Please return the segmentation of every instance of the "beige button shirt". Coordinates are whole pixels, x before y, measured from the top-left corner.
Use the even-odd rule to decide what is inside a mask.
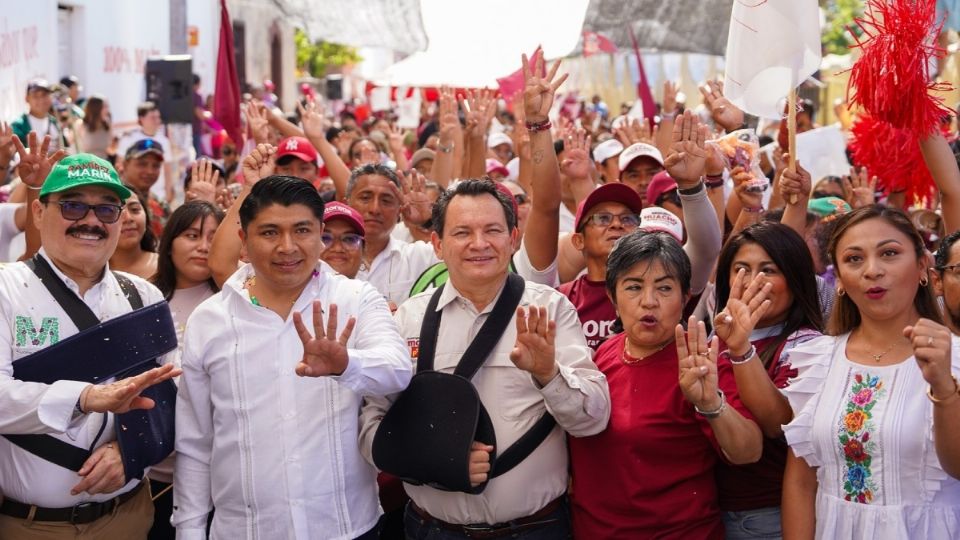
[[[494,350],[472,380],[496,430],[498,451],[502,452],[534,425],[546,408],[555,418],[559,425],[532,454],[504,475],[491,480],[481,495],[442,491],[431,487],[405,484],[405,489],[415,503],[436,518],[453,523],[500,523],[532,514],[566,492],[568,481],[568,459],[564,432],[577,436],[589,436],[605,430],[610,414],[610,395],[605,377],[592,361],[592,351],[586,344],[575,309],[566,297],[548,286],[527,282],[520,305],[545,306],[557,324],[556,357],[560,372],[554,380],[541,389],[530,374],[515,367],[509,357],[516,340],[516,321],[511,322]],[[443,311],[436,347],[435,369],[448,373],[453,372],[462,355],[493,309],[496,299],[480,312],[448,282],[436,307]],[[433,290],[409,298],[396,312],[395,319],[411,351],[418,348],[422,319]],[[372,463],[372,445],[375,433],[393,399],[371,397],[366,400],[361,416],[361,453]]]

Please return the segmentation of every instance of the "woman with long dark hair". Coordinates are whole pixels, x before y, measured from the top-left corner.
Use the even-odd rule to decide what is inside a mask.
[[[109,261],[111,270],[116,270],[130,273],[149,280],[157,270],[157,239],[152,230],[150,214],[147,200],[142,197],[138,191],[127,185],[133,194],[125,202],[121,217],[122,226],[118,243],[115,251]]]
[[[921,236],[903,211],[871,204],[840,217],[828,247],[837,272],[837,299],[825,335],[794,348],[789,359],[799,375],[784,389],[795,418],[783,429],[790,448],[783,485],[783,530],[785,538],[960,538],[960,401],[960,390],[954,373],[960,372],[959,341],[942,324],[928,278],[928,259]]]
[[[736,466],[720,463],[717,468],[718,493],[728,539],[777,537],[781,534],[780,511],[782,482],[787,450],[781,427],[792,419],[792,410],[780,391],[796,373],[789,365],[790,349],[820,335],[822,320],[813,262],[803,239],[790,227],[774,222],[761,222],[745,229],[730,239],[719,255],[716,280],[716,302],[718,313],[714,320],[714,327],[726,350],[724,354],[732,365],[741,400],[754,416],[764,433],[764,452],[759,462],[744,466]]]
[[[213,280],[207,259],[214,234],[225,214],[210,202],[195,200],[184,204],[171,214],[160,241],[157,271],[150,281],[163,293],[170,306],[179,343],[181,343],[186,321],[197,306],[219,290]],[[170,524],[173,500],[172,492],[173,470],[176,456],[172,455],[150,469],[151,488],[154,494],[155,519],[148,540],[171,539],[175,537],[175,531]],[[179,366],[179,349],[175,362]]]

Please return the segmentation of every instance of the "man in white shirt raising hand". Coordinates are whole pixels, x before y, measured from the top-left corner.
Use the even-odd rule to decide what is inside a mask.
[[[379,515],[375,469],[362,458],[357,444],[361,398],[399,392],[410,381],[412,365],[383,296],[371,284],[320,271],[324,202],[309,181],[287,176],[270,176],[256,183],[242,202],[239,212],[243,250],[249,261],[224,282],[223,291],[201,304],[186,324],[177,417],[177,441],[173,522],[181,539],[206,539],[207,514],[215,507],[211,538],[374,539]]]

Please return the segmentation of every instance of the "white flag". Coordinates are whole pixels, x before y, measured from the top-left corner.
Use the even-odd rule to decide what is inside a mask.
[[[820,13],[816,0],[734,0],[726,52],[724,94],[735,105],[750,114],[766,118],[780,118],[784,116],[786,99],[789,92],[813,74],[820,67],[821,57]]]

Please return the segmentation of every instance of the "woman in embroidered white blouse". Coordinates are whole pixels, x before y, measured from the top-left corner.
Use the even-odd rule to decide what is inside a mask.
[[[943,326],[928,283],[928,262],[921,238],[903,211],[868,205],[840,218],[828,249],[837,270],[837,300],[828,325],[828,334],[796,347],[790,357],[799,374],[785,390],[795,416],[783,429],[791,450],[786,467],[783,496],[783,538],[960,538],[960,401],[960,389],[953,374],[960,370],[960,342]]]

